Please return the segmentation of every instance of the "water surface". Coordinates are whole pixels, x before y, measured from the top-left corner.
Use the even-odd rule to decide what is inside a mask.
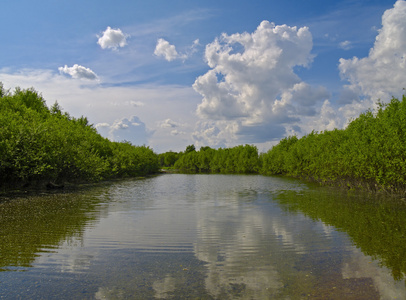
[[[349,193],[310,185],[299,181],[272,177],[228,175],[190,175],[168,174],[140,180],[127,180],[70,193],[49,194],[11,199],[0,203],[0,298],[65,299],[254,299],[405,299],[406,243],[406,203],[354,192]]]

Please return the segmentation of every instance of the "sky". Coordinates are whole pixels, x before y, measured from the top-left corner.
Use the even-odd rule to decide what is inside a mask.
[[[239,1],[221,0],[192,1],[188,0],[111,1],[103,0],[44,0],[40,1],[17,0],[4,2],[0,11],[0,82],[11,91],[16,87],[33,88],[41,94],[49,107],[57,101],[64,111],[75,117],[85,116],[101,135],[115,141],[129,141],[135,145],[148,145],[157,153],[169,151],[184,151],[188,145],[194,144],[198,148],[208,146],[215,148],[249,144],[257,146],[260,152],[266,152],[282,138],[292,135],[302,136],[311,132],[344,128],[350,120],[366,110],[374,108],[378,99],[387,103],[392,96],[401,97],[406,87],[406,1],[364,0],[317,1],[289,0],[284,1],[264,0]]]

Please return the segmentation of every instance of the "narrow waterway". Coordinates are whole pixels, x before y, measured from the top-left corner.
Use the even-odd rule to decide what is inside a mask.
[[[312,185],[295,180],[274,177],[231,175],[194,175],[166,174],[151,178],[114,182],[73,192],[57,193],[3,199],[0,203],[0,299],[236,299],[406,299],[405,279],[406,265],[406,202],[354,192],[348,192]]]

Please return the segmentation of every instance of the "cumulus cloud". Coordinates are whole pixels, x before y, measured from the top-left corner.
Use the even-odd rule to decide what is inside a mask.
[[[119,48],[119,47],[123,47],[127,45],[127,39],[128,35],[126,35],[120,30],[122,29],[112,29],[112,28],[108,26],[106,30],[103,32],[102,36],[98,36],[99,38],[97,43],[99,44],[102,49],[110,48],[111,49],[115,50]]]
[[[406,85],[406,1],[400,0],[395,3],[393,8],[386,11],[382,17],[382,26],[376,38],[373,48],[371,48],[368,56],[363,58],[354,57],[351,59],[340,58],[339,63],[340,76],[349,83],[346,87],[345,93],[354,99],[354,93],[358,94],[358,99],[363,99],[364,107],[371,105],[371,101],[376,101],[379,97],[383,100],[389,100],[391,96],[401,96]],[[347,102],[352,101],[349,98]]]
[[[348,118],[344,118],[340,111],[332,106],[329,100],[325,100],[319,110],[318,110],[316,115],[302,118],[302,125],[300,129],[292,127],[290,129],[290,135],[304,133],[308,133],[313,130],[317,131],[332,130],[336,128],[343,128],[347,119]]]
[[[225,34],[206,46],[205,55],[208,64],[211,69],[205,74],[197,78],[193,87],[203,98],[197,109],[197,114],[203,119],[215,121],[224,130],[228,130],[231,136],[252,142],[261,142],[272,139],[278,139],[285,134],[287,125],[300,121],[300,116],[314,116],[320,108],[324,100],[328,99],[330,95],[324,87],[314,87],[302,81],[294,72],[294,68],[298,66],[306,67],[312,62],[313,56],[310,52],[313,45],[311,33],[307,27],[298,28],[285,25],[276,26],[268,21],[262,21],[254,33],[237,33],[230,35]],[[206,129],[199,134],[195,133],[195,138],[206,139],[213,139],[206,135],[211,132]]]
[[[98,78],[96,74],[89,68],[76,64],[75,63],[72,67],[68,67],[66,64],[64,67],[59,67],[58,69],[61,74],[65,74],[69,75],[73,78],[78,79],[82,79],[95,80]]]
[[[367,109],[373,107],[377,99],[390,100],[391,96],[400,97],[404,92],[406,77],[406,1],[398,0],[391,9],[385,11],[382,17],[382,27],[378,32],[374,45],[366,58],[339,59],[339,69],[342,79],[349,82],[344,87],[336,102],[330,102],[331,95],[324,87],[311,85],[301,80],[295,72],[297,66],[309,66],[313,58],[311,51],[313,46],[311,34],[307,27],[298,28],[285,25],[277,26],[264,20],[253,33],[237,33],[230,35],[224,34],[206,46],[205,57],[210,70],[196,79],[193,87],[203,98],[197,109],[197,114],[203,121],[196,126],[193,136],[198,143],[229,146],[240,142],[263,143],[275,141],[288,134],[305,134],[314,129],[318,131],[344,127],[350,118],[354,118]],[[343,41],[339,46],[346,50],[352,47],[351,41]]]
[[[177,59],[179,54],[178,53],[175,46],[170,44],[169,42],[161,38],[159,39],[158,39],[154,53],[156,56],[160,56],[164,57],[167,61],[171,61]]]
[[[205,146],[209,145],[216,148],[223,147],[234,146],[229,142],[236,140],[235,130],[236,132],[236,126],[235,122],[221,121],[198,121],[195,130],[192,135],[194,140],[197,147]]]

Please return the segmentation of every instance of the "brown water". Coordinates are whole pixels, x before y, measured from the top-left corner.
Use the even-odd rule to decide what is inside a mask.
[[[313,186],[294,180],[260,176],[169,174],[146,179],[121,181],[74,192],[12,198],[0,203],[0,299],[243,299],[406,299],[405,279],[406,263],[406,205],[404,201],[396,201],[353,192],[349,193]]]

